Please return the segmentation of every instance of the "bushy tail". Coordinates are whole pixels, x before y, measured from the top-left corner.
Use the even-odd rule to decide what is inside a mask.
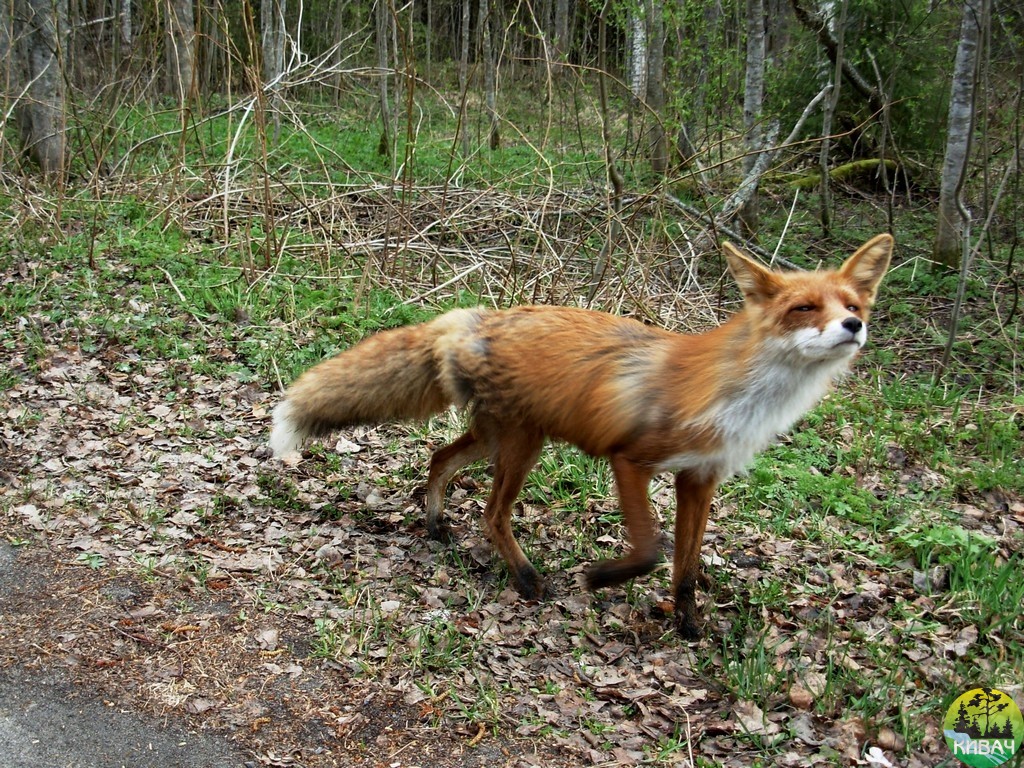
[[[455,328],[464,331],[470,310],[459,310],[426,324],[389,330],[367,338],[352,348],[309,369],[288,389],[285,400],[274,411],[270,445],[276,457],[298,450],[306,438],[323,435],[335,429],[358,424],[374,424],[394,420],[423,419],[445,408],[453,402],[441,379],[437,357],[438,340]]]

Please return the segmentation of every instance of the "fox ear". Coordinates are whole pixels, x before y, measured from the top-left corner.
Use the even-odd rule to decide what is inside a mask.
[[[730,271],[748,302],[760,303],[770,299],[777,294],[780,286],[777,274],[757,262],[745,253],[728,242],[723,242],[722,249]]]
[[[889,267],[894,246],[894,238],[888,234],[882,234],[873,238],[860,247],[853,255],[846,260],[838,272],[852,281],[860,292],[867,297],[869,303],[873,303],[879,286]]]

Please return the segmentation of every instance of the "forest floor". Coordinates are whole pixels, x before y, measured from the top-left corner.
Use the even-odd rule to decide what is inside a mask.
[[[837,451],[811,446],[836,467],[807,473],[812,483],[831,487],[836,497],[771,497],[796,484],[783,468],[801,446],[787,443],[767,461],[774,480],[756,503],[727,488],[718,500],[703,549],[715,585],[703,599],[708,624],[703,641],[683,643],[666,620],[669,567],[627,586],[589,595],[578,584],[587,564],[622,548],[613,495],[554,478],[583,500],[573,506],[525,496],[516,520],[522,541],[551,584],[553,598],[540,604],[520,601],[481,532],[480,514],[489,482],[485,470],[469,471],[454,484],[449,510],[454,540],[445,546],[426,537],[419,492],[431,450],[457,434],[457,420],[446,416],[422,426],[347,430],[289,465],[272,458],[265,443],[276,399],[268,380],[246,373],[247,315],[203,314],[181,303],[189,289],[183,276],[144,268],[111,252],[104,274],[8,255],[0,273],[6,301],[0,343],[7,357],[0,403],[0,602],[0,689],[19,692],[0,703],[0,724],[18,724],[12,713],[59,700],[84,713],[58,729],[85,727],[99,708],[125,714],[154,741],[100,735],[115,763],[188,767],[175,746],[197,741],[211,751],[204,765],[417,767],[635,765],[864,765],[870,752],[906,768],[948,762],[939,713],[969,683],[999,682],[1020,701],[1020,575],[1010,567],[1024,540],[1024,501],[1015,489],[952,493],[956,469],[880,436],[878,453],[848,459],[858,431],[891,427],[870,412],[880,397],[870,376],[849,378],[808,433],[827,429]],[[927,518],[926,532],[964,531],[991,546],[978,561],[1006,576],[986,605],[949,590],[949,563],[928,570],[901,551],[872,508],[892,499],[905,527]],[[971,417],[943,413],[919,429],[933,434],[955,420],[964,434],[993,434]],[[303,333],[271,322],[257,332],[302,344]],[[1020,415],[1002,406],[977,410],[1014,430]],[[653,501],[667,519],[670,485],[655,483]],[[53,742],[42,733],[28,742],[45,757]],[[562,452],[555,463],[585,461]]]
[[[337,681],[329,670],[313,668],[299,675],[290,649],[291,668],[283,675],[273,660],[282,654],[257,650],[268,630],[253,640],[250,652],[240,651],[248,643],[230,617],[238,605],[229,599],[203,600],[181,605],[182,595],[164,595],[126,574],[116,576],[71,564],[44,550],[0,545],[0,598],[5,608],[0,640],[0,740],[6,768],[114,768],[235,768],[239,766],[363,765],[398,766],[571,765],[550,750],[540,751],[523,739],[482,739],[470,748],[465,733],[446,733],[431,726],[421,708],[404,705],[399,695],[369,685],[358,691]],[[176,626],[151,633],[131,616],[134,606],[153,606],[170,598],[175,604]],[[227,727],[212,727],[202,713],[212,706],[222,707],[226,699],[240,699]],[[284,649],[308,645],[300,624],[278,638]],[[342,728],[337,719],[342,705],[358,721]],[[156,636],[177,630],[185,640],[161,640]],[[128,649],[118,638],[129,638]]]

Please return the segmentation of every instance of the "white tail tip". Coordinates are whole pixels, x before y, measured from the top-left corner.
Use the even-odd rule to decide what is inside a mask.
[[[296,454],[301,446],[306,436],[303,432],[296,428],[292,415],[292,407],[290,402],[286,400],[273,409],[273,426],[269,443],[275,457],[284,458]]]

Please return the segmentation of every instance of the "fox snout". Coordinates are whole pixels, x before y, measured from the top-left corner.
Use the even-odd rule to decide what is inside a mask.
[[[860,318],[852,315],[843,319],[839,324],[843,335],[847,335],[846,342],[853,345],[858,349],[864,346],[867,340],[867,328],[866,323]]]
[[[863,321],[856,317],[851,316],[843,320],[841,324],[843,328],[856,337],[864,327]]]
[[[822,334],[822,341],[831,346],[835,354],[841,357],[859,350],[866,343],[867,331],[865,322],[857,316],[850,315],[840,320],[834,320],[826,326]]]

